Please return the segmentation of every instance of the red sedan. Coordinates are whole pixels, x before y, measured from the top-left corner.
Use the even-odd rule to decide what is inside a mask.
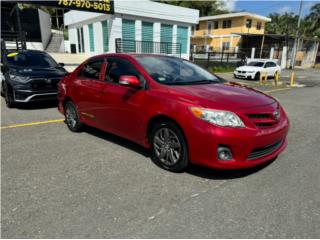
[[[158,166],[171,171],[182,171],[190,162],[214,168],[229,169],[249,168],[271,160],[280,154],[286,147],[289,122],[285,112],[277,100],[256,90],[223,81],[200,67],[188,61],[178,58],[166,56],[113,54],[106,54],[93,57],[84,62],[73,72],[60,81],[58,89],[59,111],[65,115],[67,127],[72,131],[79,131],[84,124],[89,125],[120,136],[133,141],[151,150],[151,158]]]

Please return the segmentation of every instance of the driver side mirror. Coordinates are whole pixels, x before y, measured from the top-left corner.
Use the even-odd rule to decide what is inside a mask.
[[[122,75],[124,76],[121,76],[119,80],[119,84],[123,86],[126,86],[134,88],[140,88],[140,82],[136,76],[126,75]]]
[[[63,63],[59,63],[60,68],[61,67],[64,67],[66,65]]]

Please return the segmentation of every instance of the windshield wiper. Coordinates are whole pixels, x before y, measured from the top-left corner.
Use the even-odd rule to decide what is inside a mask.
[[[186,84],[201,84],[214,83],[218,83],[218,81],[206,80],[200,80],[196,81],[191,81]]]

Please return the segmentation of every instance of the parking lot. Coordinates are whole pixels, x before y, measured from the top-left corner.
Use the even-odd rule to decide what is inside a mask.
[[[284,107],[290,119],[289,145],[284,153],[271,163],[251,170],[233,171],[221,171],[192,166],[185,172],[180,174],[165,171],[152,164],[147,150],[131,142],[104,132],[88,127],[81,133],[71,133],[62,121],[63,117],[57,110],[55,103],[32,105],[17,109],[7,109],[2,98],[1,103],[1,155],[1,196],[2,238],[248,238],[315,238],[320,236],[320,130],[320,85],[319,70],[297,72],[298,80],[308,87],[265,91],[278,99]]]

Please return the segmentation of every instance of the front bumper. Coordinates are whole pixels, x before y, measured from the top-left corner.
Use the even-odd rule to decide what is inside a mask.
[[[282,152],[284,151],[288,143],[287,139],[287,135],[289,128],[289,123],[287,117],[284,115],[277,125],[278,126],[263,129],[245,128],[228,128],[218,127],[201,120],[195,119],[193,124],[194,128],[190,128],[186,132],[189,150],[189,158],[193,163],[213,168],[222,169],[239,169],[250,168],[264,163],[270,161],[278,156]],[[217,150],[219,146],[226,146],[232,151],[232,160],[219,160],[217,154]]]
[[[46,91],[42,91],[24,90],[14,90],[13,93],[13,97],[15,102],[27,103],[30,102],[41,101],[56,100],[57,98],[57,92],[56,90]]]
[[[255,73],[250,73],[244,72],[246,73],[241,73],[237,71],[234,71],[234,77],[238,78],[242,78],[244,79],[249,78],[254,79],[255,75]]]

